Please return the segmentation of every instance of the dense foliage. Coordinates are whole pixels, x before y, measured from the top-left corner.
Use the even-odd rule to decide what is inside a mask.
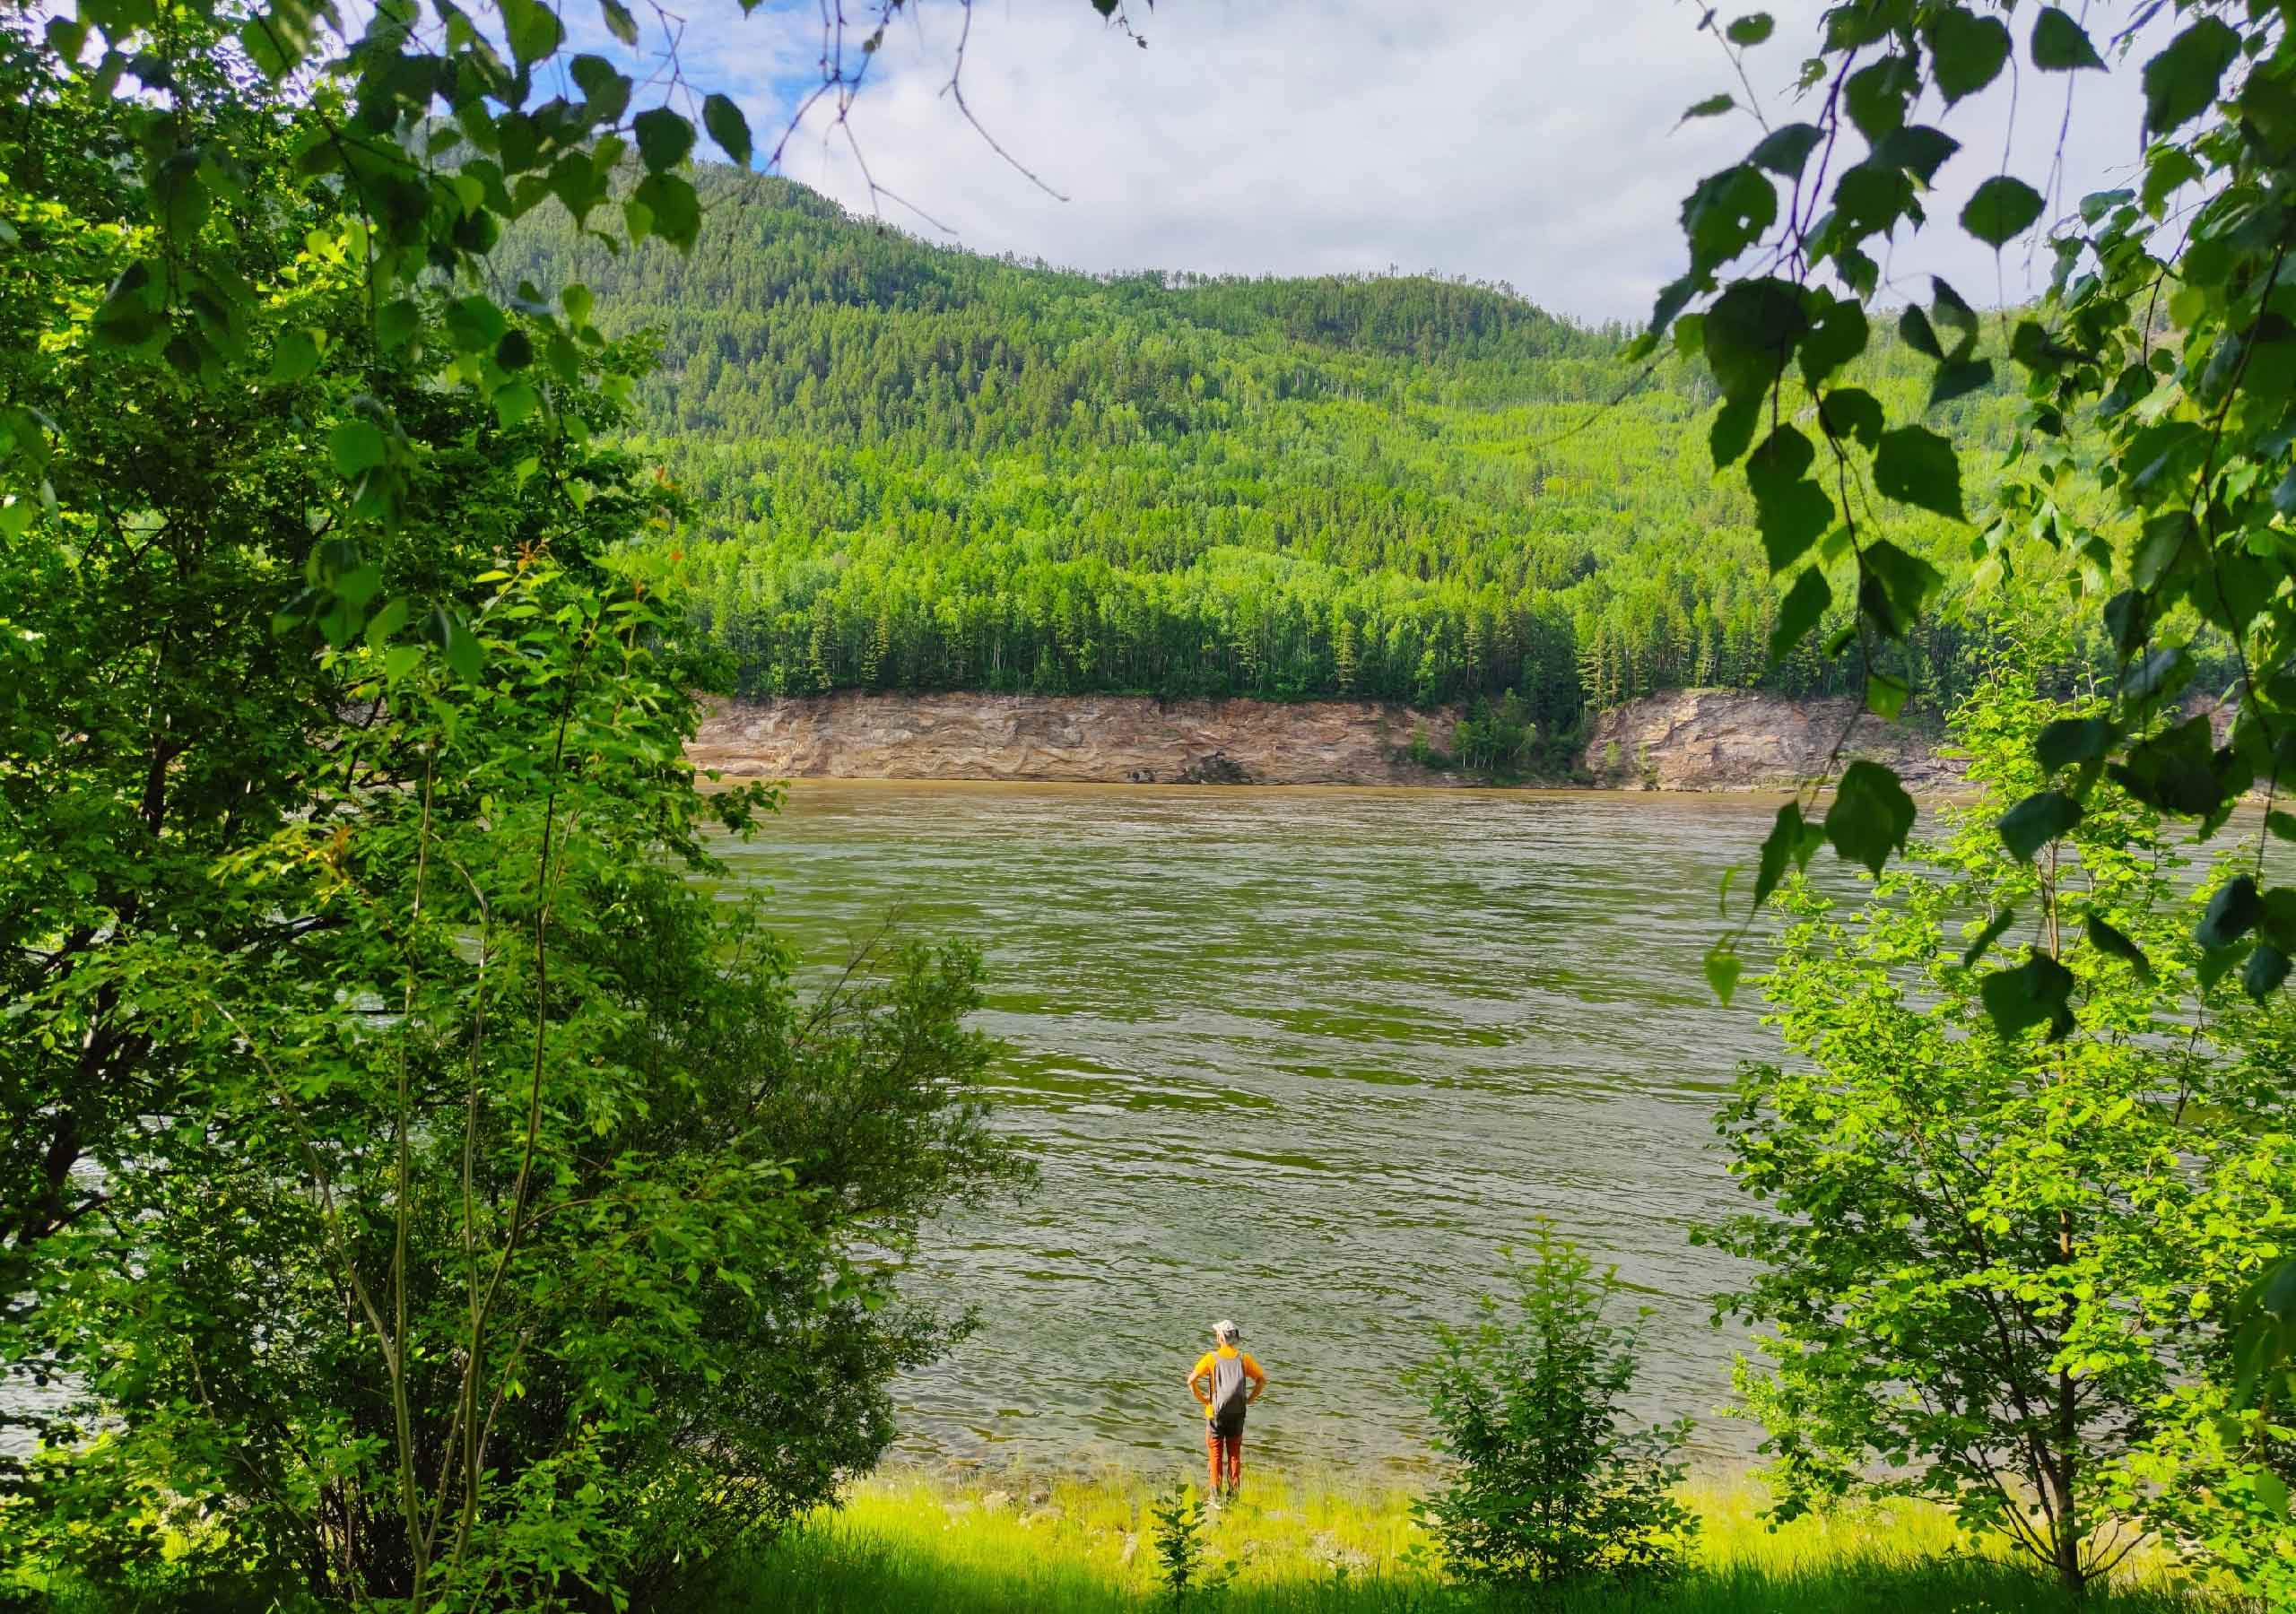
[[[1631,1391],[1639,1363],[1637,1331],[1609,1317],[1622,1288],[1614,1271],[1596,1272],[1589,1258],[1542,1219],[1525,1252],[1506,1251],[1508,1294],[1484,1297],[1471,1327],[1439,1329],[1439,1353],[1405,1375],[1425,1399],[1439,1432],[1436,1445],[1457,1466],[1450,1482],[1427,1497],[1422,1511],[1451,1573],[1465,1582],[1547,1588],[1587,1581],[1664,1579],[1685,1567],[1700,1522],[1675,1493],[1684,1471],[1676,1456],[1690,1430],[1688,1422],[1646,1429],[1630,1426],[1622,1401]]]
[[[547,214],[522,222],[500,248],[510,273],[595,288],[612,331],[651,333],[663,361],[636,395],[645,428],[627,442],[697,500],[703,534],[679,545],[693,598],[753,693],[912,687],[1378,698],[1422,703],[1516,693],[1542,733],[1569,730],[1581,709],[1683,685],[1760,685],[1798,692],[1861,688],[1862,674],[1805,647],[1772,664],[1778,614],[1749,499],[1710,475],[1701,442],[1711,384],[1679,362],[1635,385],[1620,332],[1584,330],[1545,315],[1509,290],[1414,278],[1254,280],[1151,274],[1098,278],[925,246],[778,180],[707,168],[697,178],[711,227],[693,251],[613,253]],[[1894,674],[1951,699],[1971,666],[1964,615],[1948,612],[1884,656]],[[1948,525],[1935,521],[1916,545],[1956,577],[1955,599],[1982,606],[1998,569],[1973,577]],[[1971,443],[2006,446],[2009,400],[1982,392],[1951,406],[1954,429]],[[1868,366],[1883,394],[1911,398],[1918,357],[1900,351]]]
[[[890,1440],[888,1377],[946,1345],[963,1321],[899,1304],[891,1280],[921,1217],[1022,1174],[980,1113],[972,957],[961,950],[865,957],[828,997],[807,996],[756,915],[696,889],[712,827],[739,832],[772,802],[755,787],[703,794],[682,754],[717,668],[636,551],[683,518],[676,498],[597,445],[631,380],[578,285],[500,306],[448,276],[499,223],[474,161],[451,175],[418,157],[440,74],[476,75],[457,115],[532,159],[516,124],[548,13],[504,7],[522,62],[514,71],[449,18],[431,57],[392,7],[326,74],[277,88],[276,13],[235,40],[207,10],[130,2],[74,21],[9,11],[0,47],[0,1597],[74,1585],[107,1607],[185,1592],[209,1606],[596,1607],[678,1596],[703,1560],[815,1502]]]
[[[1722,398],[1708,433],[1716,468],[1742,465],[1772,573],[1788,582],[1782,646],[1820,632],[1845,562],[1854,573],[1856,629],[1831,640],[1838,653],[1907,639],[1932,614],[1942,579],[1908,535],[1933,517],[1973,525],[1987,564],[2011,569],[2036,539],[2077,561],[2063,576],[2086,628],[2104,629],[2115,665],[2108,707],[2091,719],[2053,726],[2038,743],[2045,777],[2014,811],[2065,828],[2106,777],[2148,806],[2219,829],[2248,788],[2276,789],[2295,707],[2296,592],[2289,584],[2296,330],[2281,271],[2295,226],[2284,200],[2296,165],[2296,43],[2278,10],[2205,0],[2144,4],[2100,52],[2083,22],[2059,7],[1971,0],[1848,0],[1827,10],[1791,122],[1753,96],[1745,58],[1776,36],[1769,13],[1701,17],[1737,70],[1740,85],[1691,108],[1692,118],[1748,112],[1761,131],[1744,158],[1702,180],[1682,210],[1689,267],[1664,290],[1635,351],[1701,359]],[[1952,225],[1931,218],[1924,197],[1945,164],[2001,166],[1953,136],[1989,101],[2013,117],[2024,70],[2070,101],[2083,74],[2131,69],[2142,50],[2138,182],[2066,203],[2054,172],[1984,178]],[[1859,365],[1881,345],[1868,308],[1885,294],[1879,259],[1945,227],[2000,252],[2023,241],[2054,260],[2052,282],[2038,307],[1987,318],[1942,278],[1896,317],[1896,343],[1932,361],[1926,390],[1892,395],[1869,387]],[[1789,804],[1762,853],[1753,906],[1822,840],[1875,871],[1905,845],[1913,821],[1894,778],[1848,776],[1822,831]],[[2241,874],[2202,936],[2215,971],[2241,965],[2258,996],[2289,975],[2296,889],[2272,897]],[[1989,467],[1953,439],[1951,412],[1998,380],[1996,356],[2013,362],[2026,382],[2012,473],[1988,492]],[[2224,743],[2179,701],[2204,667],[2193,640],[2208,630],[2230,642],[2239,716]],[[2061,1017],[2066,983],[2000,971],[1996,999],[2017,1016]],[[1869,680],[1868,704],[1888,716],[1909,692],[1888,680]],[[2039,845],[2004,821],[2012,846]]]
[[[2234,982],[2210,974],[2194,930],[2233,872],[2221,867],[2197,889],[2154,811],[2100,781],[2084,815],[2029,860],[2003,846],[1994,816],[2040,782],[2030,747],[2045,721],[2088,721],[2101,701],[2067,711],[2013,693],[2018,673],[2005,666],[1999,686],[1959,716],[1982,796],[1850,911],[1797,883],[1780,898],[1794,922],[1762,985],[1792,1060],[1748,1067],[1718,1119],[1735,1176],[1762,1204],[1706,1235],[1752,1265],[1750,1280],[1723,1305],[1763,1330],[1768,1365],[1741,1378],[1769,1433],[1786,1514],[1855,1488],[1929,1497],[1952,1505],[1970,1529],[2005,1535],[2077,1594],[2157,1531],[2274,1608],[2296,1592],[2287,1486],[2296,1476],[2296,1441],[2279,1415],[2235,1411],[2237,1301],[2296,1228],[2296,1153],[2288,1074],[2296,1054],[2296,1014],[2283,994],[2255,1004]],[[1969,967],[2005,930],[1990,915],[2031,915],[2013,933],[2025,958],[2015,972],[2067,979],[2064,993],[2002,985]],[[2023,1005],[2061,1002],[2059,1020]]]

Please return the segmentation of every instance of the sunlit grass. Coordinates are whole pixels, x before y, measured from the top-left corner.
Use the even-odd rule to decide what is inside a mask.
[[[1156,1597],[1149,1483],[1114,1472],[1096,1479],[1033,1480],[1021,1474],[961,1484],[891,1474],[857,1485],[842,1512],[822,1515],[729,1576],[715,1614],[828,1614],[831,1611],[1025,1610],[1065,1614],[1135,1608]],[[1690,1496],[1705,1525],[1695,1573],[1665,1592],[1594,1591],[1540,1605],[1583,1614],[1639,1609],[1709,1614],[1866,1610],[1918,1614],[2012,1614],[2070,1607],[2049,1584],[1961,1540],[1942,1511],[1914,1505],[1870,1506],[1771,1530],[1759,1518],[1760,1495],[1751,1485],[1700,1484]],[[1243,1498],[1222,1512],[1207,1532],[1213,1560],[1235,1566],[1234,1584],[1205,1606],[1247,1611],[1476,1610],[1504,1605],[1444,1587],[1412,1551],[1429,1543],[1412,1516],[1410,1493],[1292,1479],[1262,1469],[1248,1476]],[[2238,1606],[2179,1599],[2166,1587],[2158,1561],[2089,1598],[2084,1609],[2118,1614]]]

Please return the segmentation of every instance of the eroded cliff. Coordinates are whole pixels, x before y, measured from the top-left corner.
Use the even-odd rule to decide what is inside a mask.
[[[1448,742],[1458,714],[1349,702],[1161,701],[1135,697],[844,692],[831,696],[714,704],[689,752],[695,764],[735,777],[929,778],[1134,783],[1430,785],[1457,781],[1413,761],[1408,751],[1415,732],[1439,749]]]
[[[1830,772],[1829,759],[1839,742],[1842,759],[1869,758],[1892,766],[1909,786],[1943,787],[1960,780],[1961,764],[1937,756],[1935,731],[1909,722],[1885,723],[1848,697],[1805,699],[1736,690],[1691,690],[1648,697],[1601,714],[1593,722],[1579,760],[1586,774],[1597,785],[1674,790],[1787,788]]]
[[[696,764],[736,777],[858,777],[1175,784],[1458,785],[1468,781],[1412,759],[1415,734],[1439,752],[1450,749],[1459,712],[1354,702],[1161,701],[1134,697],[848,692],[822,697],[714,703],[690,753]],[[1959,779],[1959,765],[1935,755],[1934,732],[1859,715],[1850,699],[1799,699],[1752,691],[1701,689],[1648,698],[1596,716],[1579,757],[1581,784],[1677,791],[1787,788],[1822,772],[1845,725],[1851,725],[1843,755],[1888,761],[1913,786],[1942,787]]]

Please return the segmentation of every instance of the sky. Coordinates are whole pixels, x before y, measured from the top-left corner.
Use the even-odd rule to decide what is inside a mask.
[[[849,114],[849,133],[882,190],[874,200],[843,129],[820,110],[787,142],[780,171],[925,238],[1083,269],[1301,273],[1400,270],[1506,282],[1544,308],[1587,321],[1646,319],[1657,289],[1681,271],[1680,200],[1699,178],[1743,155],[1761,132],[1745,112],[1681,124],[1684,108],[1722,89],[1746,95],[1696,5],[1666,0],[1164,0],[1152,9],[1129,0],[1143,50],[1082,0],[978,0],[961,78],[968,104],[1011,161],[970,127],[945,90],[964,13],[955,0],[920,0],[893,23]],[[1966,144],[1941,172],[1933,214],[1950,221],[1972,187],[2003,165],[2042,185],[2073,85],[2063,198],[2126,181],[2135,161],[2136,65],[2161,41],[2138,39],[2134,60],[2110,74],[2018,74],[2013,118],[2008,77],[1947,125]],[[687,24],[679,56],[689,82],[733,92],[769,146],[819,59],[818,0],[770,0],[751,17],[718,6]],[[2011,301],[2039,287],[2048,265],[2018,245],[1996,256],[1948,228],[1891,257],[1892,283],[1926,295],[1926,273],[1943,273],[1973,303]],[[1749,75],[1774,122],[1797,117],[1790,83],[1816,35],[1818,4],[1783,0],[1773,40],[1747,55]],[[2097,8],[2098,45],[2119,18]]]

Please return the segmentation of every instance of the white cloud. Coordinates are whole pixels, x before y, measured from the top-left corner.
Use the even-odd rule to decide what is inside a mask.
[[[895,22],[854,115],[855,131],[878,184],[951,227],[962,246],[1100,271],[1144,268],[1282,273],[1422,269],[1509,282],[1537,302],[1579,317],[1639,319],[1683,261],[1677,209],[1696,179],[1741,155],[1759,133],[1744,113],[1674,126],[1685,106],[1738,85],[1694,5],[1662,0],[1526,0],[1475,6],[1426,0],[1176,0],[1132,10],[1151,46],[1137,50],[1081,0],[981,0],[963,72],[967,101],[998,143],[1067,200],[1056,200],[999,159],[944,92],[961,13],[944,0]],[[1967,146],[1944,170],[1931,212],[1946,227],[1887,266],[1900,283],[1940,271],[1977,302],[2023,296],[2041,272],[2015,247],[2000,261],[1949,226],[1970,187],[1998,167],[2010,114],[2007,79],[1949,125]],[[815,55],[801,11],[697,26],[684,40],[685,74],[697,83],[731,85],[744,100],[763,145],[787,117],[791,66]],[[2069,201],[2133,163],[2134,65],[2110,75],[2079,74],[2062,195]],[[2026,68],[2020,75],[2012,168],[2039,184],[2056,145],[2066,79]],[[1816,36],[1818,4],[1779,0],[1777,38],[1747,57],[1773,117],[1796,116],[1787,85]],[[784,171],[865,212],[871,197],[841,134],[819,117],[791,143]],[[935,232],[894,202],[879,199],[885,217],[926,235]]]

